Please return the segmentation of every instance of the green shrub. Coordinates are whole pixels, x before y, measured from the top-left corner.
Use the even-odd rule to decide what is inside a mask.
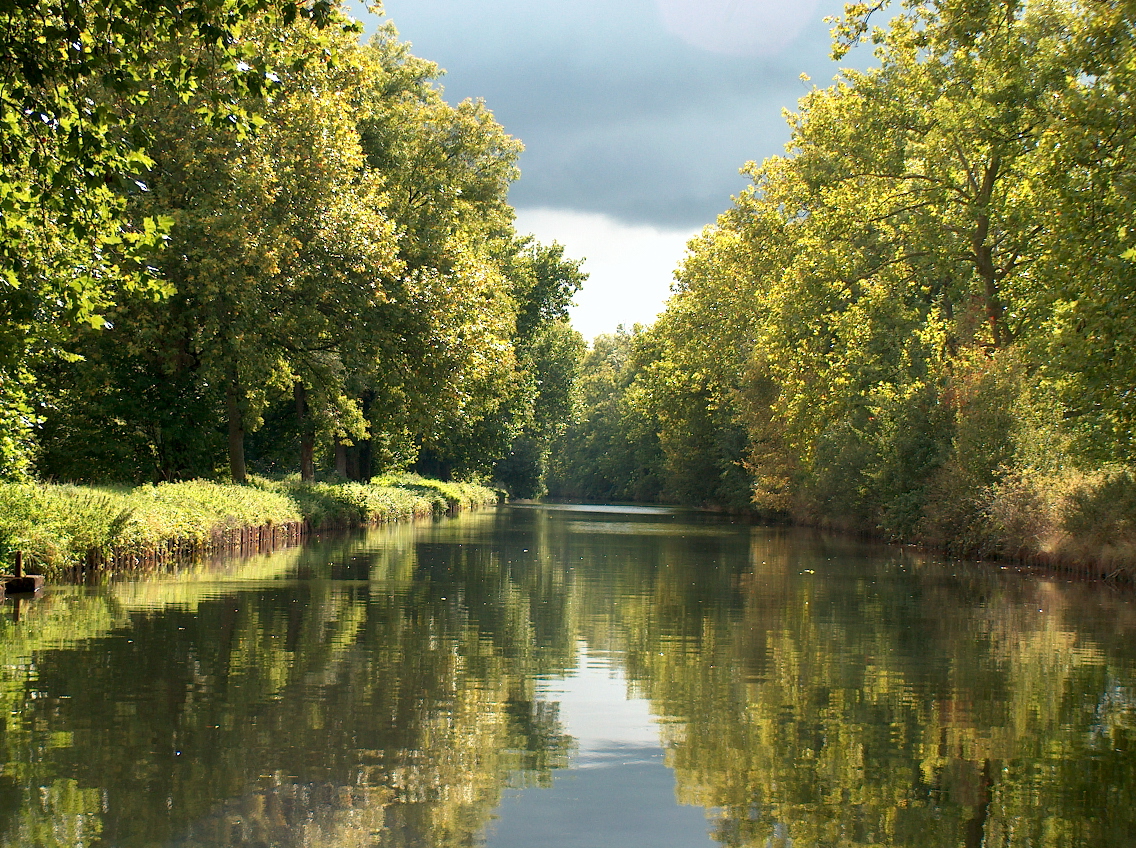
[[[405,473],[396,475],[387,475],[373,479],[372,484],[416,493],[430,500],[436,514],[440,514],[449,511],[475,508],[497,503],[502,495],[496,490],[478,484],[465,482],[432,480],[413,474]]]
[[[500,497],[497,491],[477,484],[431,480],[411,474],[398,474],[374,478],[370,483],[348,482],[303,482],[293,479],[282,481],[254,480],[254,485],[284,494],[295,503],[305,519],[314,527],[371,524],[425,517],[496,503]]]
[[[29,566],[49,570],[68,562],[80,561],[91,548],[105,550],[115,543],[132,517],[132,510],[127,498],[116,492],[70,486],[47,486],[36,484],[0,484],[0,553],[8,563],[14,550],[22,550]]]
[[[142,552],[173,542],[203,545],[226,531],[307,521],[312,527],[355,526],[423,517],[497,502],[498,492],[468,483],[447,483],[406,476],[372,484],[255,480],[252,486],[238,486],[199,481],[142,486],[135,488],[93,487],[0,482],[0,556],[10,563],[13,551],[22,550],[29,568],[51,575],[84,561],[91,550],[108,556],[113,549]]]
[[[124,528],[123,541],[138,546],[151,546],[172,538],[201,543],[219,532],[241,528],[298,522],[304,518],[297,505],[284,494],[254,487],[226,485],[204,481],[189,481],[138,487],[129,491],[128,501],[135,513]]]
[[[342,483],[312,483],[290,482],[283,485],[283,490],[298,507],[312,527],[352,526],[402,520],[434,514],[432,503],[413,492],[388,486],[378,486],[354,482]]]
[[[916,530],[920,540],[940,546],[957,555],[988,555],[995,552],[998,543],[991,536],[988,518],[991,489],[1015,466],[1018,440],[1016,433],[1017,419],[1026,387],[1023,367],[1012,354],[1004,351],[993,358],[981,351],[972,351],[969,357],[960,359],[943,399],[945,406],[953,412],[953,438],[944,461],[929,480],[924,514]]]

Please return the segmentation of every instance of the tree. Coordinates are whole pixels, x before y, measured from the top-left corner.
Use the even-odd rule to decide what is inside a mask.
[[[480,102],[448,106],[432,83],[437,67],[412,56],[389,26],[365,47],[342,19],[320,31],[303,20],[286,24],[265,17],[241,35],[281,66],[274,87],[238,101],[256,131],[232,134],[215,126],[208,86],[227,87],[229,70],[203,81],[201,94],[186,98],[156,96],[138,110],[138,124],[150,135],[154,165],[147,191],[135,195],[128,210],[138,218],[162,216],[170,221],[167,248],[148,259],[172,291],[161,303],[139,292],[113,311],[112,344],[73,371],[101,371],[126,422],[149,421],[152,409],[130,411],[132,374],[167,375],[169,391],[189,392],[226,422],[230,476],[244,479],[246,436],[268,418],[274,432],[298,442],[301,477],[313,478],[319,446],[333,447],[338,471],[365,480],[376,467],[407,466],[423,448],[438,457],[454,445],[447,463],[487,472],[531,413],[537,385],[529,347],[559,319],[579,281],[578,264],[563,260],[560,248],[542,248],[516,238],[506,194],[519,148]],[[98,394],[104,379],[70,380],[61,374],[58,413],[48,428],[55,436],[44,467],[76,467],[61,441],[84,426],[109,435],[108,422],[84,419],[81,385]],[[178,426],[126,428],[151,445],[139,454],[169,455],[159,444]],[[193,463],[163,463],[157,477],[215,464],[203,456]],[[267,458],[260,439],[253,459]]]
[[[337,445],[337,466],[359,478],[369,477],[375,465],[408,464],[424,449],[437,455],[448,432],[459,432],[497,413],[508,390],[515,359],[511,344],[517,306],[510,290],[507,267],[513,254],[512,208],[507,205],[507,188],[515,177],[520,144],[506,134],[483,103],[473,100],[449,106],[432,82],[439,72],[435,64],[413,57],[389,24],[378,32],[367,49],[385,73],[371,78],[358,125],[367,164],[384,190],[384,213],[396,225],[401,272],[388,281],[390,295],[369,350],[353,364],[351,385],[369,424],[366,444]]]
[[[133,110],[155,94],[190,95],[206,77],[228,70],[229,87],[215,90],[211,111],[219,125],[241,126],[246,120],[233,100],[243,92],[264,88],[272,71],[261,57],[250,63],[239,35],[242,24],[256,13],[326,22],[332,6],[325,0],[303,3],[245,0],[171,5],[140,0],[51,0],[43,3],[17,3],[5,8],[0,63],[0,386],[2,473],[9,474],[26,464],[34,416],[29,413],[28,393],[35,365],[57,355],[75,326],[103,326],[103,313],[125,293],[136,291],[162,292],[163,286],[139,262],[139,252],[157,243],[164,225],[160,219],[135,219],[123,214],[128,193],[143,188],[152,161],[146,151],[148,140],[134,121]]]
[[[644,343],[652,351],[622,396],[651,409],[674,498],[723,503],[749,486],[759,508],[905,539],[955,540],[969,550],[990,550],[994,494],[1015,475],[1057,473],[1078,463],[1130,460],[1133,435],[1130,360],[1131,219],[1130,154],[1135,123],[1128,99],[1132,63],[1131,3],[1078,4],[1067,0],[910,0],[851,5],[836,27],[838,56],[859,40],[875,44],[878,67],[844,73],[836,85],[811,91],[790,118],[792,138],[786,155],[745,166],[754,183],[691,247],[675,295]],[[872,26],[884,10],[895,13],[885,26]]]
[[[1052,237],[1045,246],[1050,257],[1034,280],[1035,295],[1049,306],[1048,319],[1041,332],[1028,340],[1031,361],[1038,363],[1049,384],[1056,387],[1080,452],[1094,462],[1132,462],[1136,456],[1136,400],[1129,389],[1136,384],[1133,290],[1136,283],[1131,224],[1136,214],[1136,200],[1130,178],[1136,147],[1136,113],[1131,102],[1136,41],[1131,24],[1136,11],[1130,2],[1079,4],[1068,14],[1065,31],[1051,38],[1063,46],[1069,80],[1051,107],[1053,116],[1038,141],[1038,183],[1045,196],[1044,213]]]
[[[636,325],[630,332],[621,326],[615,334],[597,336],[584,357],[577,385],[578,407],[568,426],[553,445],[548,476],[548,493],[556,498],[592,501],[656,501],[663,490],[663,456],[658,437],[658,425],[648,405],[632,402],[629,391],[636,378],[654,357],[645,328]]]
[[[243,104],[258,117],[259,129],[247,138],[217,131],[202,113],[200,101],[152,103],[146,118],[152,122],[154,170],[152,191],[136,202],[147,212],[167,215],[173,220],[168,247],[154,261],[177,290],[148,327],[133,327],[140,344],[167,350],[170,368],[191,367],[199,382],[213,387],[224,400],[231,475],[239,483],[245,479],[244,439],[275,393],[292,395],[304,416],[305,454],[309,458],[315,419],[331,419],[342,430],[361,432],[358,409],[344,394],[345,358],[362,345],[375,320],[372,314],[388,299],[382,281],[397,274],[394,226],[381,211],[380,185],[366,169],[352,113],[352,97],[365,77],[376,71],[353,44],[355,28],[340,26],[337,42],[302,22],[283,29],[267,20],[246,36],[263,44],[282,43],[291,64],[276,93]],[[337,63],[313,60],[331,44]]]
[[[564,430],[571,415],[574,390],[585,345],[582,336],[570,326],[567,311],[573,297],[586,279],[578,261],[566,259],[561,244],[545,246],[527,238],[517,240],[517,252],[510,275],[518,308],[513,343],[518,359],[518,371],[513,381],[517,389],[511,427],[498,425],[498,447],[486,458],[494,462],[494,475],[514,497],[536,498],[545,493],[549,455],[553,442]]]

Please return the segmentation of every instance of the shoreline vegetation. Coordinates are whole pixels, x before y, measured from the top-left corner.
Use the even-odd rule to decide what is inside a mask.
[[[954,368],[928,398],[900,399],[899,410],[861,409],[862,427],[837,418],[818,433],[807,461],[766,435],[779,414],[767,398],[755,412],[748,385],[725,364],[716,378],[705,361],[701,382],[690,386],[674,378],[689,369],[677,367],[690,354],[677,349],[667,312],[656,326],[597,337],[582,364],[579,385],[581,411],[555,447],[548,477],[549,497],[561,501],[667,503],[755,517],[760,520],[845,533],[881,542],[915,546],[953,558],[1011,563],[1086,576],[1136,581],[1136,470],[1128,461],[1104,461],[1079,449],[1058,409],[1046,409],[1032,395],[1036,389],[1007,356],[985,358],[970,371]],[[685,291],[672,300],[670,310],[687,309]]]
[[[974,559],[991,563],[1004,563],[1091,578],[1136,583],[1136,481],[1130,469],[1111,468],[1090,473],[1078,471],[1044,475],[1010,474],[980,493],[981,514],[952,535],[931,530],[902,539],[891,538],[878,528],[857,528],[847,522],[815,514],[788,517],[792,526],[809,527],[862,537],[890,544],[910,545],[955,559]],[[950,507],[949,501],[931,506]]]
[[[584,412],[554,447],[547,489],[557,498],[656,501],[759,511],[772,517],[945,551],[951,557],[1011,560],[1131,579],[1136,570],[1136,377],[1136,100],[1136,40],[1131,3],[894,1],[849,4],[834,24],[833,56],[869,60],[825,86],[811,85],[787,118],[791,135],[784,154],[745,165],[751,182],[715,222],[689,242],[667,305],[653,323],[594,339],[577,382]]]
[[[11,564],[16,550],[23,551],[25,568],[54,580],[126,569],[167,567],[223,553],[256,553],[298,543],[310,533],[434,517],[498,503],[500,491],[472,483],[444,482],[409,474],[374,478],[370,483],[280,481],[254,477],[244,486],[199,480],[132,487],[29,483],[0,483],[0,563]]]

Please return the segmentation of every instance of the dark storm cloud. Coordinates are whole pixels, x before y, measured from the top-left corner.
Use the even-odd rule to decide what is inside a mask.
[[[681,0],[574,0],[387,0],[385,10],[418,55],[437,62],[448,72],[442,80],[448,101],[482,97],[509,132],[525,142],[521,178],[510,195],[516,207],[549,207],[608,214],[627,222],[689,228],[712,220],[747,182],[737,172],[746,161],[780,153],[789,134],[780,110],[793,106],[806,88],[798,76],[805,71],[823,85],[837,70],[828,60],[828,33],[820,17],[840,9],[841,0],[809,0],[796,4],[803,29],[796,37],[785,0],[717,0],[718,19],[694,20],[699,10],[714,7]],[[730,55],[713,51],[715,37],[734,54],[751,41],[754,55]],[[756,29],[763,24],[789,27],[774,38]],[[690,42],[679,36],[684,20],[691,20]],[[770,43],[789,43],[776,53]]]

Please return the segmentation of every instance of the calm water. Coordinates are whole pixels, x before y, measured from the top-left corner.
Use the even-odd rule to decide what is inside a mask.
[[[40,601],[0,604],[0,846],[335,846],[642,848],[857,846],[1107,848],[1136,845],[1136,602],[1103,586],[1027,578],[989,566],[944,565],[901,551],[657,510],[508,507],[438,523],[399,527],[185,575],[91,588],[56,588]]]

